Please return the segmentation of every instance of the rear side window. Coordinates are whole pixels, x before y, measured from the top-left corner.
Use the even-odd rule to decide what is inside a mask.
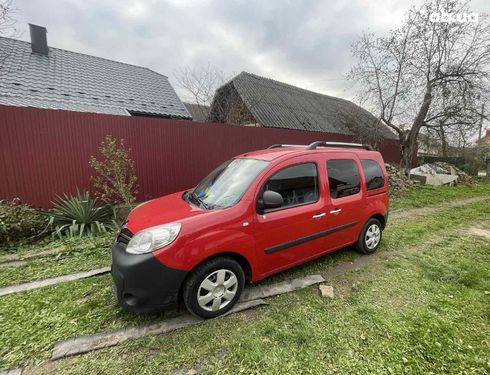
[[[315,163],[304,163],[285,168],[270,177],[264,186],[263,191],[270,190],[277,192],[283,197],[283,204],[280,209],[290,206],[293,206],[310,203],[317,201],[319,196],[317,167]]]
[[[327,161],[327,171],[331,198],[339,198],[360,193],[360,184],[359,173],[356,162],[351,159],[333,159]]]
[[[361,162],[366,181],[367,186],[367,190],[371,190],[379,188],[384,186],[384,178],[382,170],[379,164],[374,160],[369,159],[365,159],[360,161]]]

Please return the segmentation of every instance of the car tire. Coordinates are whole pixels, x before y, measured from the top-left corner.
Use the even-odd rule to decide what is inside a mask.
[[[382,236],[382,232],[383,228],[381,223],[378,219],[372,218],[367,221],[362,230],[356,245],[357,250],[364,254],[370,254],[375,252],[379,246],[381,242]]]
[[[242,293],[245,281],[245,275],[243,270],[239,263],[230,257],[217,257],[211,259],[200,265],[192,271],[183,288],[183,301],[188,311],[195,315],[206,319],[213,318],[224,314],[233,308]]]

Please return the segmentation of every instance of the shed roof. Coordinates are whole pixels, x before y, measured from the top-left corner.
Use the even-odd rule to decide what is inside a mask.
[[[193,120],[195,121],[199,121],[204,122],[208,120],[209,111],[211,106],[199,104],[183,102],[186,108],[191,115]]]
[[[396,135],[384,124],[379,122],[377,118],[361,107],[347,100],[314,92],[274,80],[248,73],[243,71],[224,86],[218,90],[217,95],[226,92],[225,86],[232,84],[249,110],[260,125],[267,127],[326,132],[340,134],[357,134],[372,135],[375,130],[384,138],[391,139],[397,139]]]

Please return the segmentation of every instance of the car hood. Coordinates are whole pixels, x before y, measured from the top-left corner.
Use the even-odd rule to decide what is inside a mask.
[[[127,228],[134,234],[144,229],[155,226],[169,223],[177,221],[181,222],[197,216],[208,214],[210,211],[204,210],[185,201],[182,196],[185,191],[183,191],[145,202],[130,212],[127,219]]]

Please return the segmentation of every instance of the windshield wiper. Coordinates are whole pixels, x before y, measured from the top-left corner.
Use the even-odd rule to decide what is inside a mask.
[[[206,209],[212,209],[212,206],[203,201],[195,192],[191,192],[190,191],[189,196],[197,202],[199,206],[201,206],[205,208]]]

